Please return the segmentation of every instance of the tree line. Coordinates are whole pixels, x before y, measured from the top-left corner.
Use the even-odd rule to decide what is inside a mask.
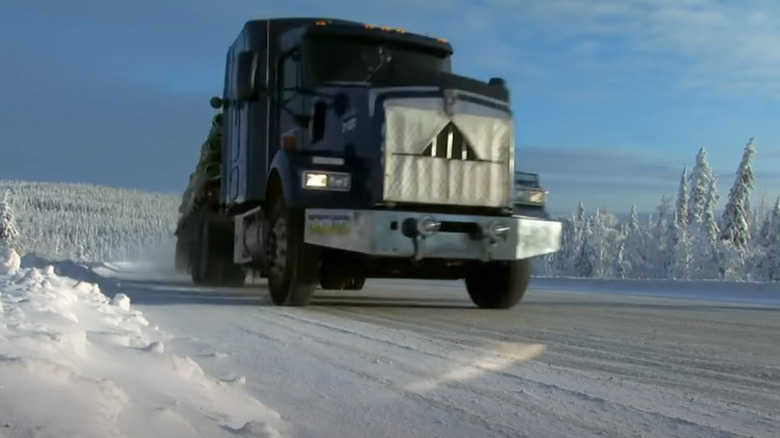
[[[589,216],[581,202],[571,217],[563,218],[563,247],[561,252],[538,258],[534,266],[536,275],[590,278],[780,281],[780,196],[770,204],[764,200],[756,207],[751,206],[751,193],[754,188],[755,177],[752,166],[756,151],[755,139],[751,138],[745,146],[722,212],[715,214],[719,201],[717,178],[710,165],[705,147],[699,150],[692,169],[683,168],[676,197],[664,196],[647,221],[640,222],[636,206],[632,204],[628,220],[622,222],[601,207]]]
[[[20,254],[34,253],[42,257],[58,260],[66,259],[80,261],[110,261],[142,258],[146,249],[172,241],[178,214],[179,197],[169,195],[87,184],[52,183],[0,180],[0,245],[14,247]]]

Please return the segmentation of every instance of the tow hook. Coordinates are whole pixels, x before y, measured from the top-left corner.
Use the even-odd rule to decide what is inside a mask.
[[[431,216],[426,216],[418,220],[414,218],[407,218],[402,222],[401,227],[402,234],[412,240],[414,251],[413,261],[418,262],[423,258],[423,246],[425,238],[433,235],[439,231],[441,227],[441,223]]]
[[[506,241],[511,227],[498,220],[493,220],[486,225],[480,224],[479,227],[479,237],[481,238],[483,245],[482,261],[487,262],[492,258],[492,249],[497,245],[499,241]]]

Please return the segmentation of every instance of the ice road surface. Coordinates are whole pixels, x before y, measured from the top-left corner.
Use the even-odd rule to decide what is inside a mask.
[[[0,437],[166,438],[243,436],[260,437],[283,436],[279,415],[248,394],[243,387],[243,377],[222,380],[209,376],[192,358],[171,352],[162,340],[164,334],[133,307],[127,295],[118,292],[109,299],[97,285],[57,275],[53,266],[15,269],[0,275]]]
[[[192,286],[186,277],[170,276],[153,265],[114,264],[95,267],[102,288],[111,293],[127,293],[150,320],[164,327],[166,346],[196,359],[207,372],[218,376],[246,375],[246,391],[281,414],[290,437],[310,438],[421,437],[487,437],[578,438],[601,437],[716,438],[735,437],[778,438],[780,429],[780,290],[774,285],[677,282],[583,281],[560,279],[535,279],[524,303],[508,312],[475,310],[460,282],[370,281],[361,292],[319,291],[308,308],[281,308],[271,305],[263,283],[238,289],[214,289]]]

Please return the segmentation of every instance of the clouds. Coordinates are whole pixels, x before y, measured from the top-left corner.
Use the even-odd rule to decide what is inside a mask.
[[[567,214],[580,201],[590,208],[601,207],[614,212],[627,211],[632,202],[647,210],[651,209],[663,194],[674,193],[682,169],[668,164],[664,160],[631,153],[592,148],[542,147],[520,145],[516,153],[516,169],[539,173],[543,186],[550,191],[549,202],[550,209],[557,214]]]
[[[749,94],[762,97],[768,94],[780,100],[780,78],[776,73],[780,67],[780,3],[750,0],[735,2],[720,0],[679,0],[670,2],[653,0],[594,0],[586,2],[575,0],[564,0],[552,2],[533,2],[538,6],[530,8],[548,25],[558,30],[553,38],[558,41],[573,40],[568,53],[586,65],[598,65],[598,61],[608,57],[621,61],[609,63],[615,74],[635,73],[639,69],[648,69],[654,72],[666,72],[674,76],[674,84],[681,89],[690,91]]]
[[[666,157],[647,153],[619,151],[595,148],[540,147],[520,145],[516,153],[516,169],[539,173],[544,187],[551,191],[550,208],[557,213],[566,213],[581,201],[592,207],[604,207],[613,212],[625,212],[632,203],[636,203],[642,211],[650,211],[659,201],[662,195],[676,196],[683,168],[687,165],[689,174],[694,164],[695,148],[687,149],[691,158],[678,163],[670,161]],[[727,165],[715,166],[714,172],[718,180],[718,187],[721,198],[725,200],[729,190],[734,181],[736,170],[741,156],[738,152],[727,160],[715,155],[719,162],[725,161]],[[780,186],[780,171],[773,169],[754,170],[757,195],[778,193],[775,187]],[[765,157],[758,151],[755,162],[760,162]],[[708,158],[713,159],[711,152]]]
[[[525,163],[541,170],[548,174],[559,174],[574,178],[595,176],[649,178],[663,181],[679,175],[679,171],[675,166],[671,166],[658,159],[648,159],[635,154],[591,148],[577,148],[557,147],[553,148],[537,147],[528,147],[520,145],[516,153],[516,159],[519,167],[523,167]]]

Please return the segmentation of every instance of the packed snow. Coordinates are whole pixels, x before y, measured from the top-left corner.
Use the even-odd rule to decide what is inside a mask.
[[[246,378],[238,375],[222,380],[209,375],[192,358],[169,352],[163,340],[164,334],[133,307],[129,297],[121,292],[108,298],[96,284],[58,275],[53,265],[42,267],[19,267],[19,257],[13,252],[5,252],[6,259],[13,253],[11,262],[0,260],[0,266],[11,267],[0,274],[0,431],[0,436],[58,437],[199,437],[233,436],[278,437],[282,426],[278,414],[247,393],[243,387]]]
[[[262,285],[222,290],[196,287],[158,261],[85,264],[67,261],[54,263],[26,254],[20,268],[0,278],[0,436],[169,437],[226,436],[286,436],[303,438],[385,436],[427,437],[516,436],[581,437],[616,436],[678,437],[741,436],[770,437],[780,424],[774,410],[780,401],[777,373],[780,294],[772,294],[771,285],[707,282],[553,279],[534,279],[527,300],[511,312],[484,312],[473,308],[460,282],[370,281],[361,293],[318,292],[311,308],[291,309],[272,306]],[[731,298],[735,303],[711,301],[715,292]],[[678,300],[639,297],[635,295],[670,296]]]
[[[780,348],[780,296],[767,284],[725,282],[553,279],[535,278],[523,304],[508,312],[475,310],[461,282],[424,282],[409,280],[369,280],[364,291],[317,291],[310,307],[297,309],[272,306],[262,282],[235,289],[216,289],[196,286],[153,263],[95,264],[106,291],[123,291],[153,319],[165,322],[170,347],[196,358],[209,371],[219,376],[231,372],[246,376],[246,388],[280,413],[288,423],[289,436],[298,438],[429,437],[655,437],[708,438],[712,436],[774,438],[780,423],[775,407],[780,405]],[[720,294],[729,300],[712,300]]]

